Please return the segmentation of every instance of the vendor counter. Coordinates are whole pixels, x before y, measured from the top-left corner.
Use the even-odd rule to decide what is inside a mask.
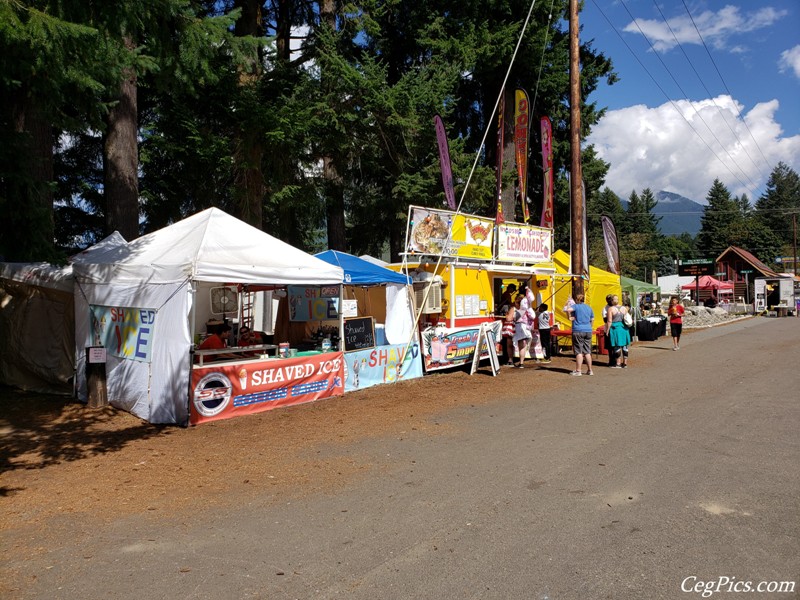
[[[218,363],[222,361],[231,362],[256,358],[262,359],[276,356],[278,346],[273,344],[261,344],[257,345],[234,347],[230,347],[222,349],[204,350],[194,350],[196,366],[201,367],[210,362]]]

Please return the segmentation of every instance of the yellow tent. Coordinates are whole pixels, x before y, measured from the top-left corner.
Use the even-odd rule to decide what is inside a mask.
[[[589,281],[584,283],[585,303],[592,307],[595,316],[593,324],[595,329],[603,325],[602,310],[607,303],[605,298],[609,294],[615,294],[621,296],[620,276],[590,265],[589,270]],[[552,308],[554,312],[557,325],[560,329],[572,329],[564,308],[572,292],[571,278],[564,276],[570,274],[571,262],[570,254],[558,249],[553,255],[553,262],[556,270],[555,283],[555,297]]]

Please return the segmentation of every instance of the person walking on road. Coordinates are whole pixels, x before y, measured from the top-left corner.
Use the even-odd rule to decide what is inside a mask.
[[[670,330],[673,341],[673,351],[679,350],[680,346],[679,346],[682,329],[682,318],[685,311],[684,307],[680,304],[677,296],[671,296],[668,312],[670,326]]]
[[[627,368],[628,348],[631,342],[630,334],[623,321],[625,312],[619,305],[619,299],[617,295],[608,295],[606,299],[608,304],[605,326],[605,330],[608,334],[610,343],[610,353],[613,354],[614,363],[611,368]]]
[[[588,368],[587,375],[593,375],[591,354],[592,348],[592,327],[594,316],[592,308],[584,303],[584,294],[577,294],[575,297],[575,303],[570,314],[570,319],[572,323],[572,337],[573,349],[576,359],[576,369],[570,373],[574,376],[582,376],[582,366],[585,359]]]

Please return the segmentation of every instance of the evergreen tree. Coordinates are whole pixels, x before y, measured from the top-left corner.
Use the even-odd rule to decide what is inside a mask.
[[[55,231],[53,211],[54,168],[53,148],[62,130],[74,128],[84,116],[81,111],[88,110],[86,98],[95,99],[100,87],[101,70],[94,62],[101,40],[96,30],[71,19],[65,11],[51,10],[49,2],[4,2],[0,4],[0,166],[0,209],[4,216],[4,234],[0,243],[0,257],[17,261],[57,259],[58,255],[53,246]],[[96,117],[100,110],[95,106],[93,113]]]
[[[715,179],[711,188],[706,196],[707,204],[704,208],[701,220],[701,229],[698,235],[698,249],[703,256],[715,259],[728,246],[729,236],[732,226],[737,222],[739,213],[739,205],[731,196],[729,191],[719,179]]]
[[[767,188],[765,192],[757,201],[755,205],[755,213],[759,222],[774,233],[782,243],[789,247],[792,243],[793,235],[791,223],[792,215],[800,214],[800,178],[796,172],[781,161],[773,170],[767,182]]]

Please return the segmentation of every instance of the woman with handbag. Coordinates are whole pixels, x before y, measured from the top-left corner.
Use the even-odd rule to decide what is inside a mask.
[[[619,299],[617,295],[608,295],[606,299],[608,304],[606,317],[605,330],[609,336],[610,346],[610,351],[618,361],[611,368],[627,368],[628,364],[628,348],[631,342],[630,334],[625,322],[626,314],[628,319],[632,319],[630,313],[626,307],[619,307]],[[622,364],[618,362],[621,353]]]

